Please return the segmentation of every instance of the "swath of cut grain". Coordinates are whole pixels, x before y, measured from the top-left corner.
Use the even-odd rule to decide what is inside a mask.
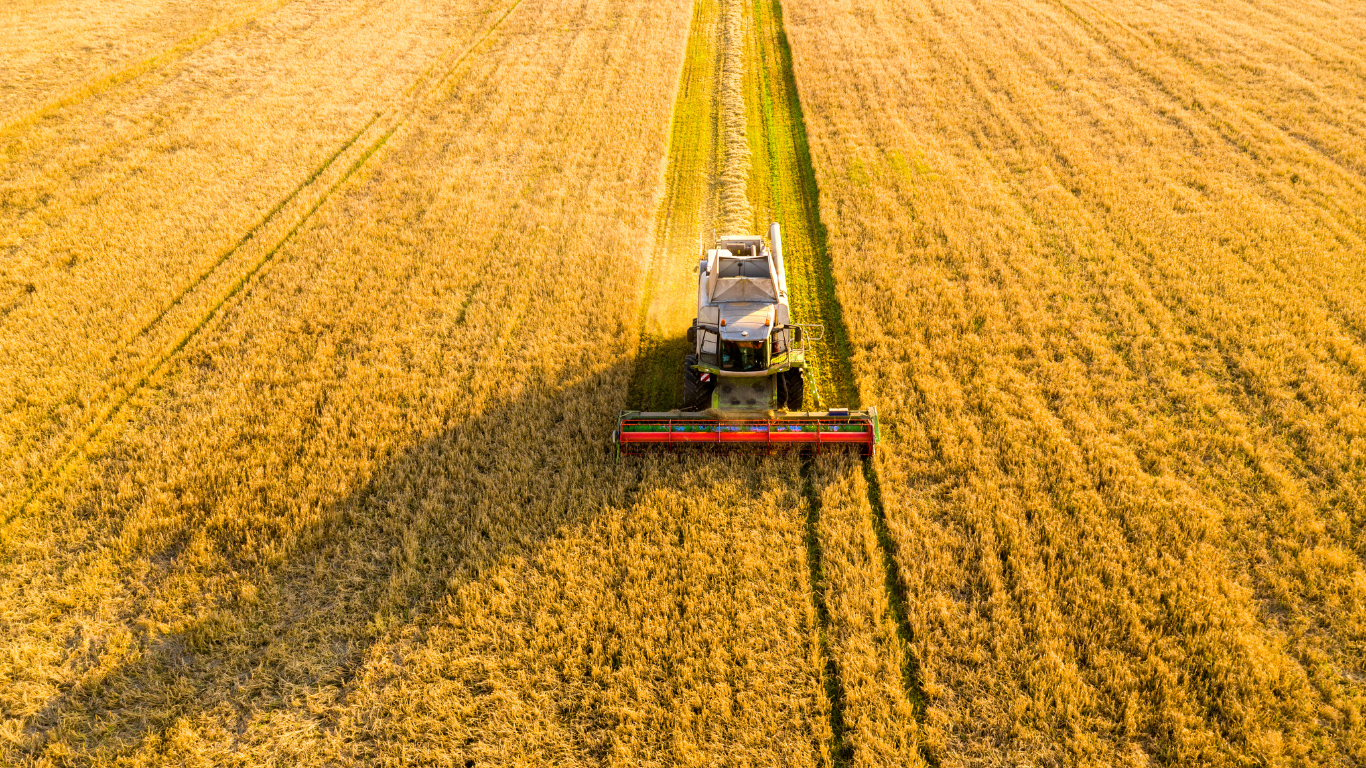
[[[718,234],[749,234],[753,216],[746,189],[750,174],[750,152],[746,132],[747,113],[745,88],[746,52],[745,42],[747,21],[745,0],[721,0],[719,57],[720,61],[719,109],[718,118],[721,141],[719,224]]]

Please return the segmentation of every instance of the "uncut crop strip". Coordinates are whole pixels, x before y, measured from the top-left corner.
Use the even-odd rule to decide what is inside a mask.
[[[478,50],[523,1],[515,0],[500,13],[480,36],[451,59],[454,48],[430,67],[403,92],[404,98],[384,113],[377,114],[272,209],[207,270],[198,276],[149,322],[122,346],[120,353],[153,330],[216,272],[222,269],[246,244],[263,240],[275,243],[230,280],[225,291],[210,297],[207,308],[192,316],[191,324],[172,343],[136,368],[132,381],[101,393],[105,403],[76,439],[40,477],[23,500],[0,521],[0,527],[24,512],[35,499],[58,479],[136,395],[157,378],[194,337],[203,330],[282,249],[335,192],[371,159],[397,130],[435,93],[439,93],[466,60]],[[313,188],[322,191],[311,199],[301,194]],[[275,232],[279,236],[265,239],[263,232]],[[358,143],[362,137],[374,137],[366,143]]]
[[[35,125],[44,119],[182,59],[216,39],[279,9],[294,0],[269,0],[254,6],[229,20],[184,38],[171,47],[114,72],[106,74],[76,90],[70,92],[0,128],[0,142],[9,139]],[[16,143],[10,142],[0,154],[9,154],[17,150]]]
[[[1322,558],[1342,584],[1361,573],[1350,531],[1322,532],[1326,509],[1351,518],[1358,496],[1341,438],[1323,417],[1359,408],[1359,391],[1313,349],[1330,338],[1346,364],[1360,353],[1335,334],[1321,298],[1293,273],[1351,247],[1313,202],[1333,176],[1288,144],[1257,145],[1258,161],[1222,131],[1230,115],[1213,91],[1197,105],[1171,95],[1196,92],[1200,79],[1168,67],[1163,50],[1115,50],[1048,4],[894,3],[881,18],[831,14],[823,3],[787,3],[823,192],[839,206],[831,243],[877,242],[883,249],[870,269],[836,254],[838,274],[863,287],[844,293],[851,329],[871,342],[860,383],[893,413],[913,414],[879,463],[897,540],[929,542],[922,562],[903,558],[934,696],[931,710],[957,755],[1034,762],[1069,749],[1080,760],[1114,763],[1127,752],[1170,762],[1275,762],[1277,746],[1258,743],[1255,728],[1268,723],[1306,763],[1360,762],[1360,721],[1322,719],[1315,708],[1358,710],[1360,671],[1341,607],[1361,604],[1327,592],[1281,563]],[[1180,676],[1148,675],[1150,647],[1179,647]],[[1197,22],[1216,16],[1203,5],[1186,19],[1186,45],[1208,41]],[[1105,615],[1157,615],[1141,625],[1105,627]],[[1033,688],[1033,723],[1022,722],[1020,692]],[[1145,71],[1179,76],[1155,84],[1126,60],[1139,55]],[[1186,561],[1157,562],[1153,552],[1199,552]],[[970,709],[940,690],[973,690]],[[1355,205],[1360,197],[1344,186],[1338,204]],[[1229,50],[1205,44],[1202,55]]]
[[[819,200],[779,0],[751,0],[754,29],[747,103],[754,160],[750,186],[758,230],[769,220],[778,221],[784,229],[784,256],[795,317],[802,322],[823,324],[825,337],[811,346],[815,369],[810,374],[817,407],[862,405],[853,374],[852,348],[836,291],[820,215]],[[852,468],[823,466],[819,471],[808,457],[802,475],[811,511],[807,526],[813,576],[823,626],[828,633],[831,621],[823,572],[828,568],[821,539],[832,528],[841,539],[833,543],[844,552],[852,552],[845,538],[859,535],[860,524],[846,522],[849,507],[865,509],[879,556],[885,609],[896,634],[890,654],[899,670],[902,690],[915,719],[924,715],[925,698],[916,661],[911,652],[913,637],[907,615],[906,596],[896,559],[896,544],[888,532],[875,468],[869,459],[862,462],[862,484],[840,478]],[[905,730],[892,703],[870,699],[863,704],[879,711],[872,717],[884,718],[886,731]],[[858,760],[893,759],[890,755],[879,756],[852,740],[843,743],[845,760],[862,747]],[[901,737],[905,751],[933,765],[937,760],[910,736]],[[855,504],[846,489],[833,496],[839,503],[824,503],[821,497],[842,484],[860,487],[863,498]],[[832,675],[838,675],[836,655],[827,652]],[[841,518],[838,522],[822,520],[823,512]]]

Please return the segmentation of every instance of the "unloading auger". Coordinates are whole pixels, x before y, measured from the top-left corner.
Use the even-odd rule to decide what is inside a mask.
[[[791,323],[779,225],[773,222],[769,230],[769,247],[760,236],[723,236],[698,262],[698,313],[686,335],[692,350],[683,361],[684,401],[681,410],[668,412],[623,411],[612,437],[618,455],[629,455],[653,448],[732,448],[767,451],[783,449],[820,451],[832,447],[852,448],[871,456],[881,436],[876,409],[833,408],[822,412],[802,412],[808,363],[806,342],[822,338],[823,326]]]

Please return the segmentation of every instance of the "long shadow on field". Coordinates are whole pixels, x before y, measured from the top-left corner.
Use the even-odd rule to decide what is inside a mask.
[[[449,414],[448,429],[397,452],[339,502],[321,511],[321,521],[286,545],[278,566],[244,568],[232,594],[214,595],[213,609],[183,631],[145,634],[128,664],[54,699],[25,725],[26,749],[13,757],[40,757],[54,741],[81,744],[98,763],[167,740],[182,722],[211,729],[199,735],[233,750],[252,747],[257,725],[270,721],[275,740],[284,732],[327,731],[341,727],[339,713],[355,695],[360,675],[379,639],[420,632],[450,595],[510,557],[533,557],[548,537],[609,505],[628,504],[637,470],[614,463],[608,441],[630,370],[619,366],[565,385],[557,381],[533,381],[521,394],[477,415]],[[241,543],[217,541],[225,551]]]
[[[639,347],[628,396],[627,409],[645,411],[668,411],[679,407],[683,399],[683,380],[682,376],[684,360],[690,350],[684,328],[676,329],[676,334],[664,338],[644,337]]]

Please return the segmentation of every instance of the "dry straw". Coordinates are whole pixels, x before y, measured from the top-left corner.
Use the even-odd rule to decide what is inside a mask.
[[[909,600],[913,643],[928,700],[924,738],[946,761],[991,764],[1354,764],[1366,759],[1366,680],[1361,643],[1366,601],[1360,521],[1365,520],[1366,306],[1366,227],[1352,211],[1366,210],[1361,155],[1364,122],[1360,21],[1335,2],[1309,9],[1295,3],[980,3],[898,0],[867,11],[824,0],[788,0],[784,9],[860,391],[882,413],[887,443],[876,469]]]
[[[746,59],[745,33],[746,15],[743,0],[721,0],[721,29],[720,108],[718,117],[722,125],[722,150],[719,228],[723,234],[747,234],[753,226],[753,216],[747,191],[750,174],[750,150],[746,131],[747,117],[744,86]]]

